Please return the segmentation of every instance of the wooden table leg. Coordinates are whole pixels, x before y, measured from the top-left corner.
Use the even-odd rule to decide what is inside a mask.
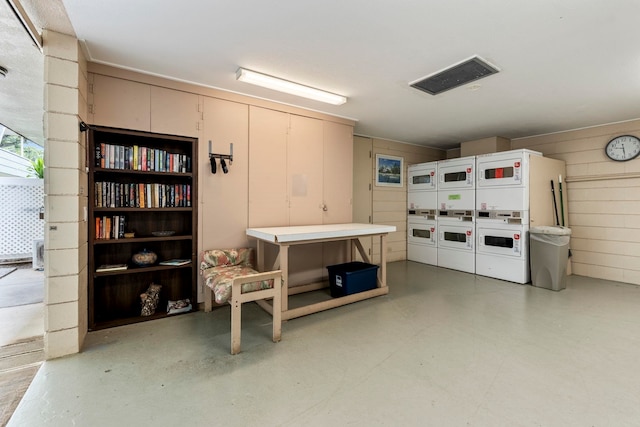
[[[265,249],[264,243],[262,240],[258,240],[257,243],[256,256],[257,268],[259,272],[264,272],[264,247]]]
[[[282,312],[286,312],[288,309],[288,266],[289,262],[288,258],[289,246],[281,244],[279,252],[280,269],[282,272],[282,287],[281,308]]]
[[[380,287],[387,287],[386,280],[386,254],[387,250],[386,241],[386,234],[382,234],[380,237],[380,252],[381,250],[380,257]]]

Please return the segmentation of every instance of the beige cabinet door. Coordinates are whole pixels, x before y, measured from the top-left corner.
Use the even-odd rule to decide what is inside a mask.
[[[353,222],[360,223],[372,223],[372,198],[373,172],[374,168],[372,156],[373,142],[370,138],[355,136],[353,139],[353,205]],[[366,251],[371,255],[372,238],[361,239]],[[361,260],[358,254],[357,259]]]
[[[289,114],[254,106],[249,106],[249,210],[249,227],[282,226],[289,226],[289,212],[287,196],[287,134],[289,123]]]
[[[199,238],[200,249],[229,248],[243,247],[248,245],[246,230],[248,222],[248,196],[247,192],[249,175],[248,154],[248,105],[207,97],[203,98],[203,110],[204,118],[202,136],[199,142],[198,152],[199,166],[199,181],[200,223],[202,227]],[[233,164],[227,161],[228,173],[223,174],[218,160],[216,175],[211,172],[209,157],[209,140],[214,154],[229,154],[230,143],[233,143]]]
[[[323,124],[321,120],[294,115],[290,115],[290,126],[287,147],[287,173],[288,177],[287,188],[289,203],[289,226],[321,224],[323,216],[322,204],[323,188]]]
[[[113,127],[145,131],[150,131],[150,110],[151,98],[149,85],[139,83],[121,79],[94,74],[90,97],[90,117],[92,124]]]
[[[348,125],[325,121],[323,124],[324,128],[323,137],[323,204],[325,209],[323,213],[323,224],[352,223],[352,205],[353,193],[352,189],[353,165],[353,127]]]
[[[198,95],[190,93],[158,87],[153,86],[150,88],[151,106],[151,119],[150,123],[152,132],[175,135],[199,137],[199,124],[201,117],[199,101]]]

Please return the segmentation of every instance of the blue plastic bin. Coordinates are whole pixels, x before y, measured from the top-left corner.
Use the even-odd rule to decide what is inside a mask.
[[[348,295],[373,289],[377,287],[377,273],[378,265],[355,261],[331,266],[327,266],[330,285],[330,292],[332,297],[340,297]]]

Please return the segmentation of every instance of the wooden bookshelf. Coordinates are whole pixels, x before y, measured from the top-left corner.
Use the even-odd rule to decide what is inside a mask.
[[[88,222],[88,285],[89,331],[166,317],[168,300],[190,299],[193,307],[197,307],[197,138],[168,135],[104,127],[90,126],[88,130],[89,173]],[[154,315],[141,317],[141,296],[152,282],[162,285],[159,302]],[[145,249],[157,254],[157,261],[151,266],[138,266],[131,260],[134,254]],[[171,259],[191,259],[191,264],[176,266],[157,265],[161,261]],[[126,270],[95,272],[100,265],[127,264]],[[171,230],[171,235],[156,235]]]

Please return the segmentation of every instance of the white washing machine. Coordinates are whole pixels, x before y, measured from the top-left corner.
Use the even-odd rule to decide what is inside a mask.
[[[437,198],[439,210],[456,210],[460,209],[475,210],[475,155],[461,158],[438,161],[438,194]]]
[[[528,236],[529,226],[520,223],[509,223],[506,219],[494,220],[478,219],[476,223],[476,241],[475,270],[476,274],[504,280],[522,284],[528,283],[530,279],[529,252]]]
[[[476,202],[475,209],[481,211],[507,211],[511,210],[522,211],[529,211],[530,201],[530,156],[542,156],[542,153],[530,150],[521,149],[476,156],[476,163],[477,176],[476,183]]]
[[[475,238],[475,223],[472,217],[442,217],[438,216],[437,221],[438,242],[437,243],[437,264],[438,266],[471,273],[475,273],[475,250],[474,246]]]
[[[434,216],[427,216],[409,215],[407,225],[408,234],[407,237],[407,260],[433,265],[437,265],[437,222]]]
[[[408,209],[412,210],[421,209],[437,209],[437,168],[438,162],[429,162],[408,166],[408,188],[407,193]]]

